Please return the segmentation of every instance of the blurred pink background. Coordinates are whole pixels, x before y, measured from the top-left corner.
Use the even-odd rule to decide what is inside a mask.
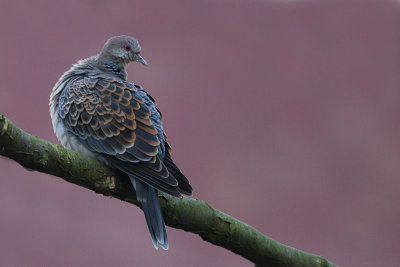
[[[147,68],[137,64],[130,65],[128,79],[143,86],[156,100],[164,116],[165,129],[173,149],[174,159],[191,181],[195,191],[194,196],[245,222],[278,241],[311,253],[318,254],[341,266],[396,266],[400,260],[400,178],[400,3],[388,0],[286,1],[237,0],[233,1],[90,1],[12,1],[2,3],[0,11],[0,56],[0,111],[27,132],[56,143],[48,111],[49,93],[60,75],[79,59],[97,54],[109,36],[124,34],[136,37],[141,43],[143,57],[150,63]],[[6,158],[0,158],[0,259],[4,266],[252,266],[250,262],[228,251],[205,242],[193,234],[169,228],[170,251],[154,251],[142,212],[132,205],[108,198],[42,173],[28,171]]]

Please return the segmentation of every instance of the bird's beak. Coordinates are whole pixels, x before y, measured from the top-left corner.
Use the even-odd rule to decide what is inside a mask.
[[[148,65],[145,59],[138,54],[136,56],[136,61],[140,62],[141,63],[146,66]]]

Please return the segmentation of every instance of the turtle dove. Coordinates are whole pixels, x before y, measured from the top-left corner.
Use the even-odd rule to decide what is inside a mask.
[[[117,36],[109,39],[105,44],[100,54],[81,60],[62,75],[54,87],[50,97],[50,113],[55,134],[64,147],[75,150],[100,160],[128,175],[142,207],[154,247],[157,249],[159,244],[163,249],[168,249],[168,241],[167,236],[156,189],[178,197],[183,194],[192,195],[192,188],[189,182],[172,160],[168,143],[162,127],[161,113],[156,107],[153,99],[141,86],[128,82],[125,68],[128,63],[136,61],[146,65],[146,61],[140,56],[141,48],[137,40],[128,36]]]

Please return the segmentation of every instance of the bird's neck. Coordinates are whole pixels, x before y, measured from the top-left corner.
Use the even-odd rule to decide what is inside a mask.
[[[109,59],[98,56],[93,59],[94,62],[96,66],[100,69],[113,74],[114,75],[126,81],[127,75],[125,68],[126,64],[122,62],[116,62]]]

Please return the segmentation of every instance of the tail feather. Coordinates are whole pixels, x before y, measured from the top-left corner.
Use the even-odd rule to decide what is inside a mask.
[[[145,215],[146,220],[153,244],[157,250],[159,244],[163,249],[168,250],[168,241],[166,232],[165,225],[162,215],[156,190],[152,187],[130,176],[131,182],[136,191],[137,199],[141,202],[143,211]]]

